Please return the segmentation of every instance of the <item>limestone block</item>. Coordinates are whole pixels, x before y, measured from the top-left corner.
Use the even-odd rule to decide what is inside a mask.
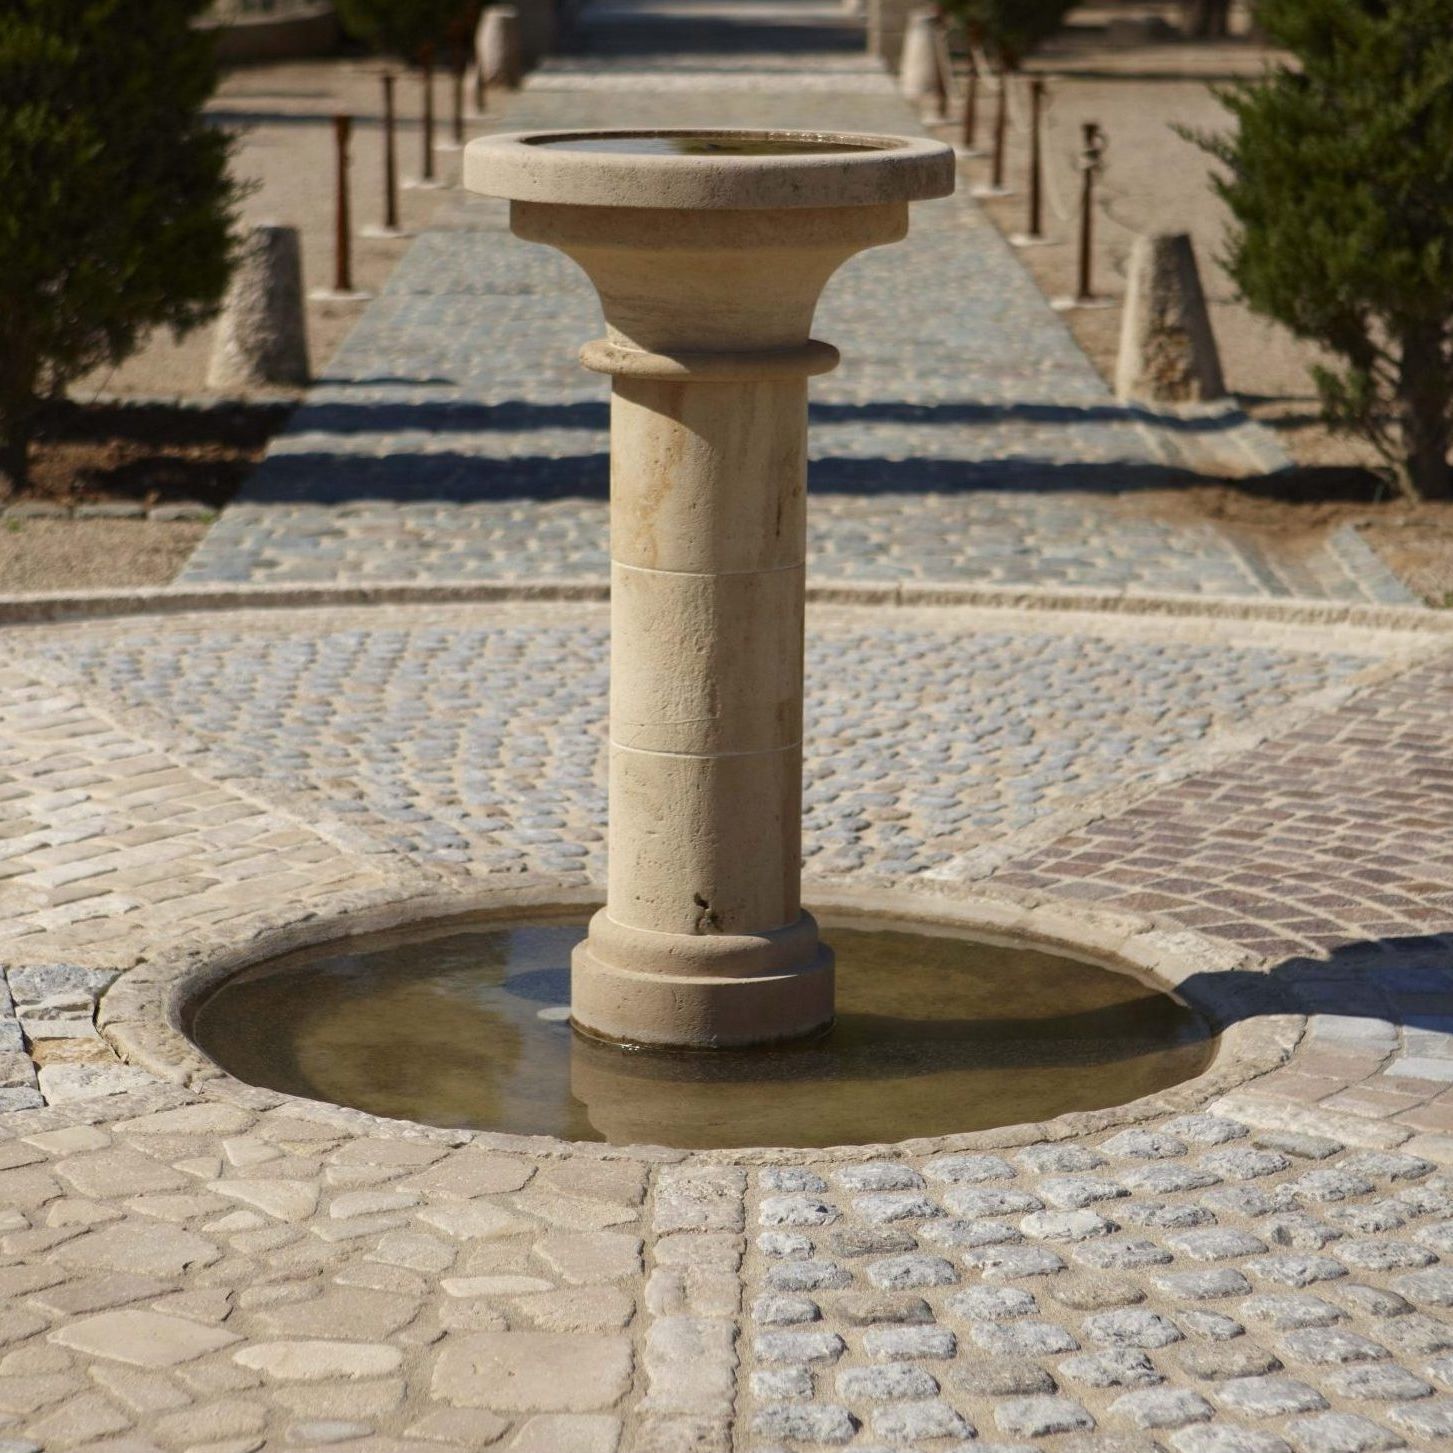
[[[867,50],[869,54],[882,60],[886,67],[896,71],[901,58],[908,16],[913,7],[912,0],[868,0]]]
[[[523,75],[523,57],[520,14],[514,5],[490,5],[483,12],[476,31],[476,63],[487,85],[500,85],[513,89],[519,85]]]
[[[1226,392],[1218,352],[1205,301],[1191,238],[1182,233],[1138,237],[1132,247],[1116,380],[1117,395],[1124,400],[1155,402],[1192,402],[1222,398]]]
[[[943,81],[938,58],[937,13],[933,8],[924,7],[914,11],[908,19],[899,66],[899,88],[904,97],[922,109],[941,114],[944,103]]]
[[[231,391],[273,387],[296,387],[306,384],[310,376],[303,297],[300,237],[296,227],[262,224],[253,228],[246,240],[219,318],[207,380],[209,389]]]

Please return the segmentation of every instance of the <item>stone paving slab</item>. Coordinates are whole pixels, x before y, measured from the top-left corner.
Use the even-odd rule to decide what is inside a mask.
[[[835,606],[814,611],[809,881],[820,894],[944,906],[973,897],[979,918],[1219,985],[1272,1056],[1249,1084],[1234,1048],[1207,1080],[1138,1107],[952,1140],[836,1152],[650,1153],[409,1127],[254,1090],[178,1058],[164,1019],[172,975],[355,915],[427,898],[437,913],[486,889],[589,896],[599,879],[600,604],[492,604],[223,613],[11,630],[0,685],[0,946],[6,1086],[0,1098],[0,1448],[191,1450],[504,1448],[529,1450],[940,1450],[962,1446],[1195,1453],[1453,1447],[1453,1324],[1445,1263],[1453,1217],[1453,941],[1446,915],[1453,873],[1442,838],[1450,660],[1440,633],[1366,624],[1329,631],[1266,620],[1101,616],[1075,611]],[[1258,1008],[1263,984],[1284,990],[1281,1012]]]

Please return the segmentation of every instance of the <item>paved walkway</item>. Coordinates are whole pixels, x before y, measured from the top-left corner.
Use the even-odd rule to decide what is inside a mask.
[[[815,1453],[1436,1453],[1453,1449],[1453,641],[1442,613],[1244,601],[1092,612],[1031,591],[1017,608],[841,602],[809,611],[808,901],[935,913],[1164,975],[1224,1027],[1215,1063],[1195,1082],[1130,1106],[974,1135],[827,1151],[692,1154],[459,1132],[389,1121],[244,1086],[201,1058],[178,1027],[189,996],[241,964],[341,933],[478,908],[593,902],[601,896],[605,606],[599,599],[439,598],[370,608],[281,603],[260,590],[233,608],[183,614],[133,601],[119,618],[7,627],[0,660],[0,1453]],[[828,301],[823,333],[845,344],[850,364],[819,393],[817,533],[820,575],[1355,597],[1390,589],[1352,544],[1292,567],[1219,533],[1135,528],[1134,500],[1101,485],[1154,474],[1158,445],[1119,412],[971,205],[926,208],[912,247],[861,259]],[[456,226],[422,237],[323,387],[194,562],[193,578],[274,583],[451,575],[496,579],[602,574],[598,495],[580,494],[603,448],[598,387],[571,362],[593,309],[562,263],[507,239],[488,204],[460,202]],[[521,123],[673,115],[716,114],[902,127],[904,114],[826,10],[723,1],[680,38],[661,17],[598,8],[592,55],[547,69],[518,102]],[[986,320],[1035,344],[1006,370]]]
[[[257,1091],[217,1073],[171,1028],[173,987],[201,972],[329,932],[339,913],[377,924],[494,901],[589,901],[599,893],[603,604],[499,603],[227,612],[12,629],[0,665],[0,955],[15,1008],[0,1028],[0,1444],[2,1452],[512,1449],[532,1453],[802,1453],[822,1446],[927,1453],[962,1447],[1092,1453],[1337,1453],[1453,1447],[1453,1039],[1450,650],[1437,618],[1410,611],[1331,630],[1268,620],[846,605],[813,612],[808,844],[812,902],[896,900],[1079,944],[1178,977],[1189,995],[1232,1005],[1220,1060],[1198,1085],[1131,1108],[968,1137],[847,1151],[682,1155],[426,1130]]]
[[[1136,492],[1204,472],[1254,474],[1280,457],[1266,434],[1235,415],[1159,421],[1117,404],[1010,249],[966,195],[916,208],[909,241],[853,259],[827,288],[816,331],[842,348],[842,369],[813,384],[810,569],[818,579],[963,581],[1153,592],[1401,601],[1413,599],[1350,528],[1309,552],[1281,552],[1233,529],[1147,518]],[[598,304],[580,272],[560,255],[509,236],[506,205],[461,194],[411,249],[258,472],[185,567],[184,582],[603,578],[606,573],[606,384],[576,364],[578,345],[599,333]],[[772,125],[912,132],[918,125],[880,68],[860,55],[860,28],[825,3],[651,5],[631,2],[587,9],[582,56],[548,66],[506,110],[508,128],[678,124]]]

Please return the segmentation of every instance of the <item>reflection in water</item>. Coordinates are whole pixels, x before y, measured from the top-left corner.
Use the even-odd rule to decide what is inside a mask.
[[[237,976],[199,1006],[191,1029],[196,1040],[223,1067],[252,1084],[426,1123],[593,1140],[706,1148],[752,1145],[819,1146],[929,1136],[1026,1122],[1127,1101],[1201,1073],[1215,1049],[1204,1023],[1177,1000],[1130,977],[1037,951],[829,916],[826,921],[838,961],[838,1019],[822,1038],[776,1048],[709,1052],[629,1049],[584,1039],[566,1024],[570,951],[585,933],[584,921],[540,920],[527,924],[465,923],[401,931],[300,953]]]
[[[706,134],[602,134],[533,139],[528,144],[557,150],[611,154],[680,156],[783,156],[861,153],[883,148],[853,143],[815,138],[809,135],[789,137],[772,136],[746,137]]]

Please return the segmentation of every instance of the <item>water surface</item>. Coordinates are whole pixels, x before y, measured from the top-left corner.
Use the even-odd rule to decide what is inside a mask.
[[[230,980],[197,1008],[191,1030],[199,1045],[227,1070],[252,1084],[424,1123],[589,1140],[702,1148],[759,1145],[815,1146],[897,1140],[1035,1121],[1128,1101],[1201,1073],[1215,1049],[1202,1019],[1175,999],[1130,977],[1036,950],[829,916],[824,927],[838,962],[838,1018],[829,1033],[810,1042],[759,1050],[661,1051],[608,1046],[573,1033],[567,1022],[570,950],[585,935],[585,921],[460,922],[333,944],[263,965]]]

